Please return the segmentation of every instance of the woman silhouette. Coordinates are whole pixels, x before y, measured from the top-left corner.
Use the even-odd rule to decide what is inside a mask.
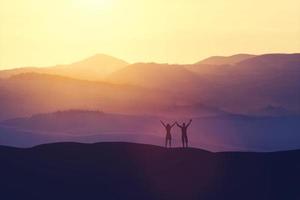
[[[166,131],[165,146],[166,147],[168,147],[168,143],[169,143],[169,147],[171,147],[171,139],[172,141],[171,131],[172,127],[176,124],[175,123],[171,125],[169,123],[167,124],[163,123],[165,122],[160,121],[163,126],[165,127]]]

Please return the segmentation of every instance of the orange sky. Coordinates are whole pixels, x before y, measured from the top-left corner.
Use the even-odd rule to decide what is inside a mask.
[[[192,63],[212,55],[229,55],[237,53],[249,53],[258,54],[276,52],[300,52],[300,0],[275,1],[271,0],[254,0],[250,1],[232,0],[84,0],[0,0],[0,69],[23,66],[46,66],[73,62],[97,53],[109,54],[123,59],[130,62],[147,61],[178,63]]]

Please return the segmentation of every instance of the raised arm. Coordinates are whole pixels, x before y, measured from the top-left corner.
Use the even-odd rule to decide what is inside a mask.
[[[175,123],[178,127],[182,128],[183,127],[179,125],[178,122],[175,122]]]
[[[166,126],[163,121],[160,120],[161,123],[165,128]]]
[[[188,122],[187,127],[189,127],[192,121],[192,119],[190,119],[189,124]]]

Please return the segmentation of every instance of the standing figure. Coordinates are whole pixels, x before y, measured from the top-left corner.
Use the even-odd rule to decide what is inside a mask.
[[[172,127],[176,124],[175,123],[171,125],[168,123],[167,126],[164,122],[160,121],[163,126],[165,127],[166,131],[165,146],[166,147],[168,147],[168,143],[170,148],[171,146],[171,139],[172,141],[171,132]]]
[[[188,124],[184,123],[181,125],[179,125],[176,121],[176,125],[180,128],[181,128],[182,136],[181,134],[183,148],[188,147],[188,142],[187,129],[190,125],[192,121],[192,119],[191,119]]]

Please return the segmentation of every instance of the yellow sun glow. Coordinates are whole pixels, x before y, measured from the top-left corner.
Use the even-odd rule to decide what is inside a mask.
[[[129,62],[193,63],[213,55],[230,55],[240,53],[260,54],[271,53],[292,53],[300,51],[300,0],[275,1],[271,0],[253,0],[249,1],[233,0],[48,0],[0,0],[0,69],[25,66],[50,66],[63,63],[70,63],[97,53],[102,53],[121,58]]]
[[[90,9],[101,10],[106,9],[112,5],[113,1],[114,0],[74,0],[75,5],[82,8]]]

